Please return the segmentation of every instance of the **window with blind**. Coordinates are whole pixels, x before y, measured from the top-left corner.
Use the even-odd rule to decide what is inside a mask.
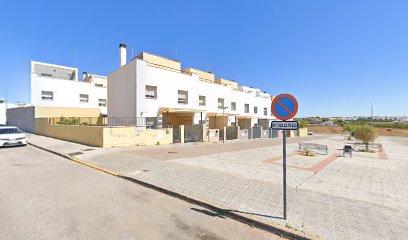
[[[42,96],[41,95],[42,100],[47,101],[53,101],[53,92],[51,91],[43,91],[41,92]]]
[[[201,96],[200,94],[199,99],[199,106],[206,106],[206,97],[205,96]]]
[[[244,111],[245,113],[249,113],[249,104],[245,104],[244,107]]]
[[[145,92],[145,97],[149,99],[157,99],[157,86],[152,86],[146,85]]]
[[[218,109],[223,109],[224,107],[224,99],[222,98],[218,98]]]
[[[80,103],[88,103],[89,101],[89,95],[87,94],[80,94]]]
[[[106,107],[106,99],[99,99],[98,102],[99,106],[102,107]]]
[[[231,102],[231,111],[236,111],[236,102]]]
[[[178,103],[181,104],[188,104],[188,91],[178,90]]]

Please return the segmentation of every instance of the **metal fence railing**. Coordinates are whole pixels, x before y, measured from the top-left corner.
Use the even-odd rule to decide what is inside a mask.
[[[158,124],[158,117],[53,117],[49,119],[49,124],[72,125],[98,126],[141,126],[149,128],[160,128]]]

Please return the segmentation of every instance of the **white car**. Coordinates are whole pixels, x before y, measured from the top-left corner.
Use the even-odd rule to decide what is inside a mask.
[[[16,127],[10,126],[0,126],[0,147],[13,146],[17,146],[21,145],[23,146],[27,145],[28,141],[27,137],[26,136],[23,131]]]

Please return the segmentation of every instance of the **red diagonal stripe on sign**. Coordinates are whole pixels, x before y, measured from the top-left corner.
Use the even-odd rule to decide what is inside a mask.
[[[283,109],[284,107],[284,111],[285,109],[290,115],[293,114],[287,107],[278,100],[277,102]]]

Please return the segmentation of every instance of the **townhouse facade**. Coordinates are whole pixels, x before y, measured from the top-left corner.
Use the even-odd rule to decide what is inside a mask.
[[[82,76],[83,80],[78,80],[78,69],[70,67],[33,61],[31,61],[30,83],[31,85],[31,102],[32,106],[47,107],[74,108],[99,108],[102,114],[107,114],[107,77],[91,74],[84,72]]]
[[[133,58],[130,62],[126,62],[126,45],[120,44],[120,51],[121,67],[108,75],[108,117],[123,117],[150,118],[152,123],[158,126],[171,126],[176,127],[180,125],[206,124],[207,128],[222,128],[226,126],[238,126],[242,129],[247,129],[256,126],[261,126],[265,129],[269,128],[271,121],[275,119],[271,113],[271,104],[273,97],[259,89],[239,85],[234,81],[216,77],[213,73],[191,68],[182,69],[179,61],[173,60],[144,52]]]

